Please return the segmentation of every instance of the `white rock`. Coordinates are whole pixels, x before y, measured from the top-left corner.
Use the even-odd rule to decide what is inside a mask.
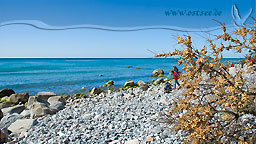
[[[11,113],[16,113],[20,114],[25,108],[25,106],[23,105],[16,105],[16,106],[5,108],[2,109],[3,114],[4,116],[8,114],[6,113],[13,114]]]
[[[39,92],[37,95],[38,98],[43,100],[47,101],[49,97],[56,96],[56,94],[52,92]]]
[[[20,115],[26,118],[29,118],[30,116],[30,110],[26,109],[28,110],[24,110],[21,114],[20,112]]]
[[[0,127],[1,129],[6,128],[7,128],[13,123],[17,120],[22,118],[23,117],[19,114],[17,113],[9,114],[9,113],[1,119],[0,123]]]
[[[17,120],[8,127],[8,131],[9,129],[12,133],[13,132],[17,133],[24,132],[29,129],[34,125],[36,124],[36,120],[32,119],[21,119]]]
[[[65,108],[65,103],[61,102],[54,102],[56,103],[51,103],[51,105],[49,106],[52,111],[55,112],[56,112]]]
[[[58,102],[63,102],[64,103],[67,101],[61,96],[53,96],[49,98],[48,97],[48,102],[51,104]]]
[[[51,114],[55,112],[51,110],[46,104],[37,102],[33,104],[30,108],[30,114],[31,118],[40,117],[46,114]]]
[[[50,104],[46,101],[35,96],[30,96],[28,100],[27,108],[30,108],[33,104],[37,102],[42,103],[46,103],[44,104],[48,105]]]
[[[97,115],[93,118],[98,119],[102,116],[100,115],[101,114]]]
[[[235,76],[237,72],[236,68],[234,67],[230,67],[229,70],[230,75]]]
[[[161,97],[160,102],[164,104],[168,104],[168,102],[167,102],[165,97]]]
[[[138,139],[132,139],[134,140],[129,140],[124,143],[126,144],[139,144],[140,143]]]
[[[108,127],[109,131],[110,130],[114,127],[113,126],[111,123]]]
[[[134,95],[128,94],[124,94],[124,98],[128,98],[126,99],[134,97]]]
[[[116,144],[120,142],[117,140],[113,140],[115,141],[112,141],[108,144]]]
[[[61,137],[66,135],[65,134],[61,132],[56,133]]]

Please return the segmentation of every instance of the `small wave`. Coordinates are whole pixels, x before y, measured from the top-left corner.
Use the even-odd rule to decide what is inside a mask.
[[[1,69],[0,71],[0,75],[2,76],[6,75],[4,76],[8,75],[15,76],[28,76],[32,75],[30,76],[39,75],[37,76],[41,75],[58,74],[87,74],[96,73],[99,71],[93,71],[77,70],[72,71],[62,70],[57,70],[59,71],[53,70],[48,70],[32,71],[25,71],[11,72],[7,71],[5,72],[1,72]]]
[[[77,60],[74,59],[70,60],[64,60],[67,61],[98,61],[96,60]]]

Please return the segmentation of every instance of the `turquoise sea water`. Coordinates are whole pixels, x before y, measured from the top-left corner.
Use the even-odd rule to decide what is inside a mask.
[[[170,58],[162,59],[164,58],[0,58],[0,89],[6,88],[10,88],[14,89],[16,93],[24,92],[28,92],[33,95],[40,91],[50,91],[54,92],[58,94],[67,93],[67,94],[81,92],[85,91],[90,88],[105,84],[104,80],[113,80],[116,86],[122,86],[126,80],[132,80],[136,82],[140,80],[147,82],[157,78],[149,77],[154,69],[162,68],[168,74],[168,70],[172,69],[172,66],[177,64],[178,59]],[[86,90],[81,90],[81,87],[86,87]],[[104,75],[101,77],[97,76],[100,74]],[[228,60],[238,60],[236,59],[225,59]],[[127,66],[132,66],[131,68],[127,68]],[[135,69],[138,67],[139,69]]]

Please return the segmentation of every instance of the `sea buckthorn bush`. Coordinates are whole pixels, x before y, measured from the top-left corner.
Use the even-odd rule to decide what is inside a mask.
[[[181,130],[186,133],[186,137],[183,142],[190,143],[252,143],[256,141],[255,131],[256,127],[255,121],[256,111],[256,95],[255,66],[251,60],[251,59],[256,57],[256,49],[255,45],[256,39],[256,21],[253,28],[240,27],[231,33],[227,32],[225,25],[222,25],[223,34],[215,36],[217,37],[213,40],[208,40],[208,45],[204,46],[200,49],[192,47],[192,43],[191,36],[187,35],[182,37],[177,35],[177,43],[182,45],[181,50],[177,49],[172,52],[159,54],[155,57],[179,56],[178,65],[184,66],[183,68],[184,72],[181,77],[182,84],[177,89],[185,89],[183,97],[177,100],[170,105],[170,111],[166,115],[165,122],[173,124],[176,131]],[[232,50],[238,53],[250,50],[252,54],[246,54],[245,58],[238,64],[235,67],[231,68],[229,63],[224,62],[222,59],[223,52]]]

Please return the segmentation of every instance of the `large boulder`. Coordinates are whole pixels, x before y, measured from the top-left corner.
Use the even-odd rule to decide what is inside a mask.
[[[33,119],[21,119],[17,120],[8,127],[8,130],[12,131],[10,132],[19,133],[24,132],[29,129],[37,123],[37,121]]]
[[[114,85],[114,81],[113,80],[109,80],[106,84],[102,85],[105,87],[109,87]]]
[[[65,108],[65,103],[61,102],[57,102],[53,103],[49,106],[52,112],[54,113]]]
[[[21,115],[17,113],[12,113],[14,114],[8,114],[1,119],[0,124],[0,129],[4,129],[9,127],[11,124],[17,120],[22,118],[22,116]]]
[[[156,80],[156,82],[155,80],[153,84],[156,85],[160,84],[164,82],[163,78],[160,78]]]
[[[11,114],[16,113],[20,114],[25,108],[25,106],[23,105],[16,105],[16,106],[5,108],[2,109],[3,115],[7,115],[7,113]]]
[[[92,89],[90,93],[90,96],[95,95],[97,95],[101,93],[103,91],[99,88],[96,87]]]
[[[10,96],[10,102],[13,104],[18,104],[20,102],[22,103],[26,103],[27,102],[29,98],[29,95],[26,91],[25,93],[21,93],[13,94]]]
[[[15,93],[14,90],[6,88],[7,89],[4,89],[0,90],[0,98],[1,98],[5,96],[9,96]]]
[[[48,101],[51,105],[52,104],[56,103],[61,102],[65,104],[66,102],[66,100],[61,96],[53,96],[49,98]]]
[[[0,109],[11,107],[11,103],[9,102],[4,102],[0,103]]]
[[[52,96],[54,97],[50,97],[48,100],[48,101],[50,104],[50,108],[55,112],[56,112],[65,108],[66,102],[66,100],[61,96]]]
[[[37,102],[33,103],[30,107],[30,117],[33,118],[39,117],[43,116],[47,114],[53,114],[54,112],[55,111],[51,110],[48,104]]]
[[[140,86],[145,85],[145,84],[146,83],[141,80],[140,80],[136,83]]]
[[[161,69],[157,69],[155,70],[151,73],[155,76],[157,76],[161,74],[164,74],[164,71]]]
[[[135,81],[131,81],[129,80],[125,82],[124,87],[129,87],[127,86],[132,87],[137,85],[133,82]]]
[[[27,107],[28,108],[34,104],[36,101],[37,103],[37,97],[35,96],[30,96],[28,100]]]
[[[27,107],[30,108],[33,104],[37,102],[41,103],[45,103],[46,105],[50,105],[48,102],[48,101],[43,100],[35,96],[30,96],[28,100]]]
[[[56,96],[56,94],[52,92],[39,92],[37,95],[38,98],[43,100],[47,101],[49,97],[54,96]]]
[[[31,96],[28,101],[28,107],[30,111],[30,117],[32,118],[39,117],[43,116],[47,114],[52,114],[60,110],[65,108],[66,101],[65,100],[62,96],[52,96],[48,98],[48,101],[46,101],[34,96]]]

